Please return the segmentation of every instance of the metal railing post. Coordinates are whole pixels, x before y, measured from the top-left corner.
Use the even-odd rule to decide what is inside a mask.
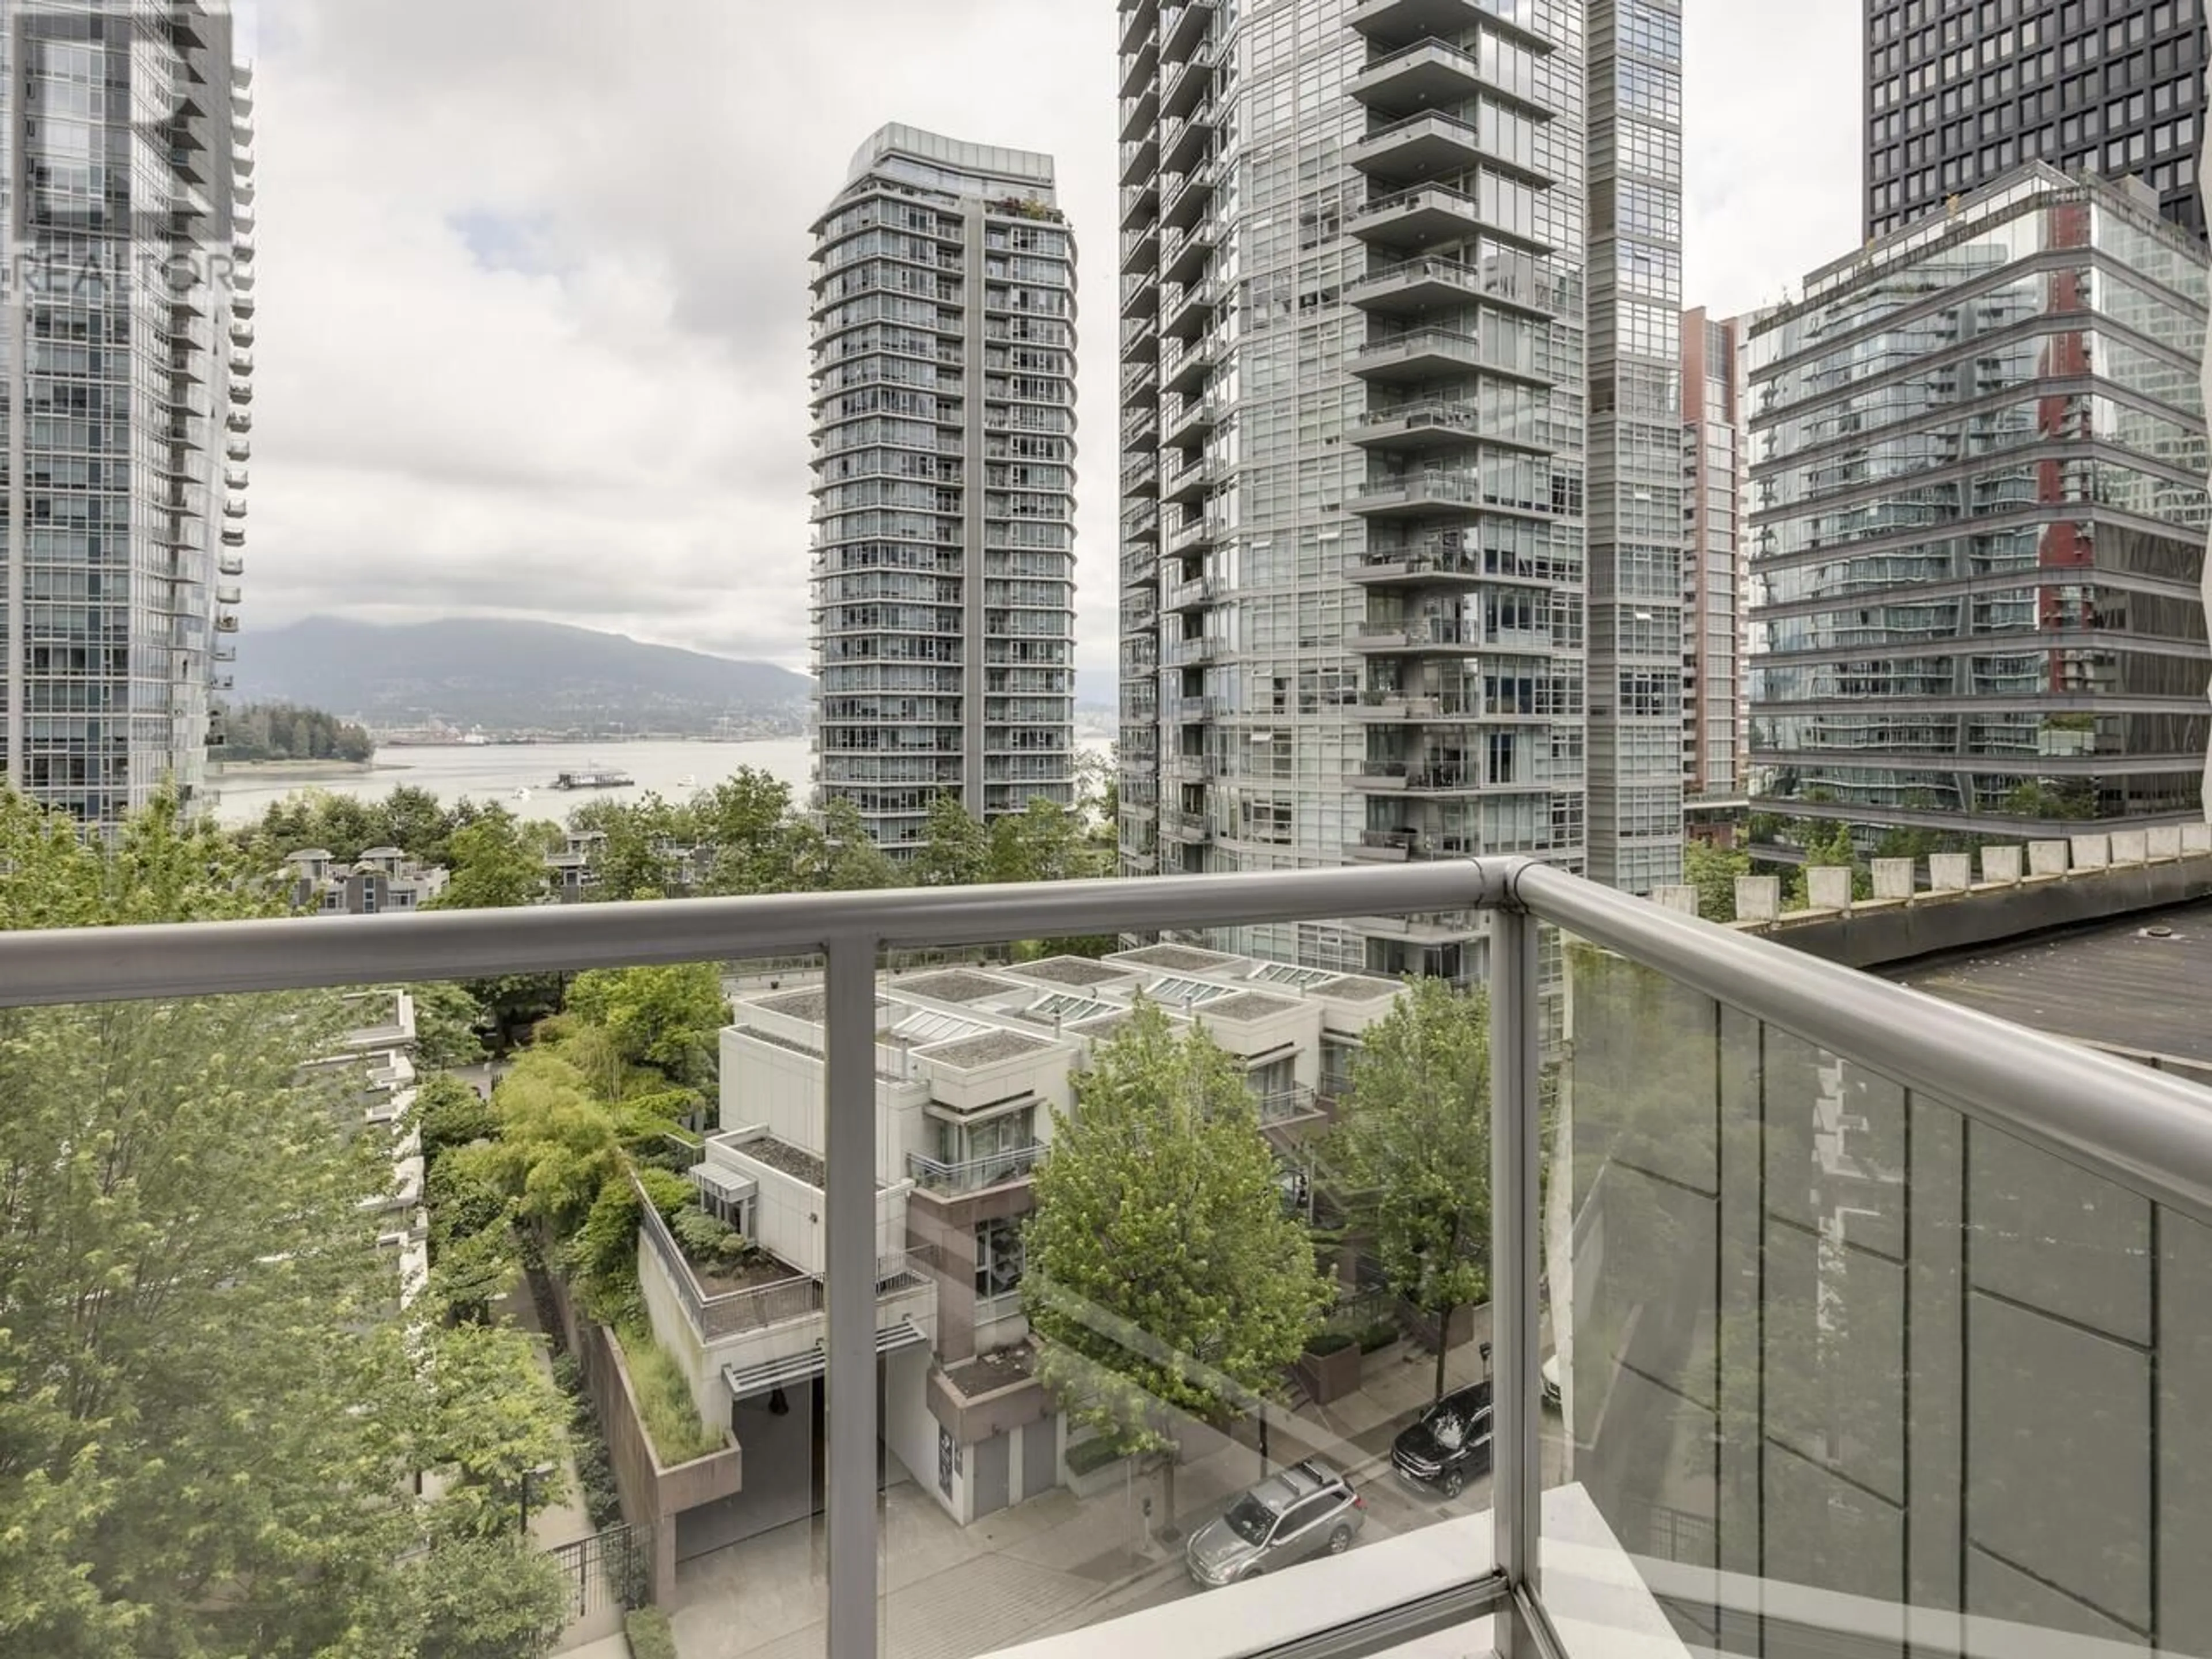
[[[1540,1271],[1540,1013],[1538,994],[1538,923],[1522,909],[1503,908],[1492,912],[1490,946],[1493,1250],[1492,1268],[1495,1557],[1498,1568],[1518,1594],[1534,1594],[1538,1578],[1542,1484],[1539,1439],[1538,1275]]]
[[[830,1659],[872,1659],[877,1651],[878,1544],[877,1454],[878,1417],[876,1360],[875,1015],[877,942],[872,935],[853,934],[828,940],[825,994],[825,1207],[827,1449],[825,1464],[828,1562],[827,1646]]]

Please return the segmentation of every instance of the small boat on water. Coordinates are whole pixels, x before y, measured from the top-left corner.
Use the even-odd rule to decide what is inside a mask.
[[[677,781],[676,787],[684,790],[695,790],[699,787],[695,775],[687,774]]]
[[[532,798],[532,791],[526,786],[517,789],[514,793],[514,799],[518,801],[526,801]]]
[[[633,787],[635,781],[630,775],[617,769],[595,769],[592,770],[566,771],[558,774],[550,787],[563,791]]]

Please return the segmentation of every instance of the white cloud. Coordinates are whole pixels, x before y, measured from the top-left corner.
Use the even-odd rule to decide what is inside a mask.
[[[1685,304],[1732,316],[1798,291],[1805,274],[1855,250],[1863,238],[1863,8],[1852,0],[1685,0]]]
[[[542,616],[804,665],[808,501],[805,321],[807,233],[864,137],[888,119],[1054,155],[1082,251],[1079,658],[1086,698],[1110,698],[1116,639],[1118,198],[1113,9],[1037,0],[836,0],[809,7],[750,0],[285,0],[259,14],[260,306],[249,599],[255,623],[331,609],[392,618],[482,610]],[[1731,311],[1764,301],[1857,240],[1857,9],[1847,0],[1790,0],[1788,40],[1774,27],[1774,0],[1689,0],[1688,299]]]

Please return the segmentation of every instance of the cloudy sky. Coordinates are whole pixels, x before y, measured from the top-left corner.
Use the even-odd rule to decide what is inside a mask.
[[[806,230],[868,132],[887,119],[1053,154],[1085,252],[1079,649],[1085,700],[1111,701],[1115,649],[1115,228],[1114,5],[1098,0],[261,0],[255,23],[260,246],[249,625],[341,610],[381,621],[484,611],[540,617],[803,668],[808,463],[805,340]],[[1790,0],[1787,39],[1776,28],[1777,0],[1687,0],[1686,298],[1729,312],[1759,303],[1856,241],[1858,9],[1852,0]]]

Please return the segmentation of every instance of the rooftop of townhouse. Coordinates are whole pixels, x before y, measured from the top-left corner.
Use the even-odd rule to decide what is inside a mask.
[[[1176,945],[1162,945],[1115,953],[1100,959],[1062,957],[1017,963],[942,967],[885,975],[876,1006],[880,1074],[891,1081],[914,1079],[909,1060],[937,1070],[963,1072],[1042,1055],[1056,1045],[1084,1044],[1114,1034],[1140,998],[1159,1005],[1174,1020],[1200,1023],[1234,1052],[1253,1053],[1243,1036],[1288,1015],[1321,1036],[1352,1041],[1389,1006],[1401,987],[1394,980],[1297,967]],[[737,1030],[777,1046],[819,1058],[827,1000],[818,986],[742,995],[735,1004]]]

